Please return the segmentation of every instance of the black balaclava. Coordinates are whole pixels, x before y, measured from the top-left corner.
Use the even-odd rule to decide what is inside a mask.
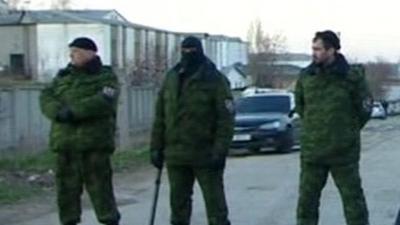
[[[199,69],[200,65],[204,62],[206,57],[205,57],[201,41],[197,38],[192,36],[188,36],[190,37],[185,38],[181,46],[183,48],[194,48],[198,51],[190,53],[181,53],[181,59],[180,63],[183,70],[182,72],[186,74],[185,75],[189,76],[193,74]]]

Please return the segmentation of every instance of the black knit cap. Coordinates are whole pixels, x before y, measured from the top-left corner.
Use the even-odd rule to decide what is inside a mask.
[[[337,34],[334,32],[330,30],[328,30],[324,31],[318,32],[315,34],[314,41],[321,39],[323,42],[326,48],[334,48],[335,50],[339,50],[341,49],[341,45],[340,40]]]
[[[196,48],[198,52],[201,52],[202,54],[203,50],[202,43],[200,39],[196,37],[192,36],[187,36],[183,41],[181,47],[184,48]]]
[[[69,47],[74,47],[86,50],[90,50],[95,52],[99,51],[98,50],[97,46],[94,41],[89,38],[85,37],[80,37],[73,40],[74,41],[69,44]]]

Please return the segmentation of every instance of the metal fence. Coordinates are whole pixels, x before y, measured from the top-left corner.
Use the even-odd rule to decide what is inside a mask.
[[[42,114],[39,105],[39,100],[40,92],[43,86],[33,85],[32,86],[5,88],[0,88],[0,155],[6,155],[24,153],[33,153],[42,151],[47,149],[49,130],[50,132],[50,123]],[[118,147],[124,149],[130,148],[142,144],[148,140],[147,135],[153,121],[154,109],[154,104],[157,92],[156,88],[150,88],[132,87],[122,86],[121,91],[120,102],[119,102],[117,138]]]

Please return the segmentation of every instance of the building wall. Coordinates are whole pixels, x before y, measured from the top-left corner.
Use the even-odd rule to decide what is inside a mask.
[[[9,58],[10,54],[22,54],[26,55],[28,73],[33,75],[36,80],[42,82],[48,82],[53,78],[59,69],[63,67],[69,62],[68,51],[68,45],[75,37],[86,36],[95,40],[99,48],[99,54],[105,64],[113,65],[117,69],[126,69],[130,70],[136,66],[141,66],[164,65],[170,68],[180,60],[180,45],[182,41],[188,34],[175,33],[165,31],[153,30],[149,28],[118,26],[102,24],[39,24],[39,25],[27,27],[23,26],[5,27],[1,27],[0,37],[5,43],[0,50],[0,65],[9,65]],[[216,65],[218,69],[238,63],[247,64],[247,44],[238,39],[221,36],[208,36],[200,34],[198,36],[202,41],[206,54]]]
[[[210,36],[202,40],[206,55],[215,63],[218,69],[221,69],[225,67],[230,66],[236,63],[248,64],[248,54],[247,43],[243,42],[238,39],[234,38],[223,37],[217,36]]]
[[[4,88],[0,86],[0,157],[7,155],[17,155],[20,153],[38,153],[48,149],[48,140],[50,129],[50,122],[41,112],[39,102],[40,93],[42,89],[42,85],[35,86]],[[117,127],[117,137],[116,137],[118,148],[123,149],[131,149],[137,145],[141,145],[148,141],[147,135],[150,130],[153,121],[155,100],[156,100],[158,91],[154,88],[134,87],[130,87],[127,85],[122,85],[118,108]]]
[[[38,149],[47,150],[47,137],[50,130],[50,123],[45,119],[40,110],[39,103],[39,98],[40,92],[38,87],[21,87],[19,88],[8,88],[6,89],[0,88],[0,141],[1,145],[0,150],[0,155],[6,151],[11,151],[17,148],[26,151],[33,151]]]
[[[109,25],[93,24],[41,24],[37,26],[37,41],[38,57],[37,61],[38,67],[38,81],[46,82],[52,79],[60,68],[65,66],[69,62],[68,49],[68,44],[77,37],[86,36],[92,38],[97,43],[99,50],[99,54],[105,64],[112,64],[111,55],[111,29]]]
[[[250,85],[248,79],[245,78],[239,73],[234,69],[231,69],[227,75],[226,73],[226,76],[230,82],[231,89],[239,89],[244,88]]]
[[[135,62],[135,41],[136,43],[135,37],[136,39],[135,33],[135,29],[131,28],[126,28],[126,56],[125,63],[128,68],[132,68],[134,66]]]
[[[23,55],[24,59],[24,64],[25,70],[22,72],[26,75],[30,75],[36,71],[36,60],[37,54],[35,42],[36,38],[36,26],[24,25],[26,26],[5,26],[1,27],[0,38],[2,44],[0,50],[0,67],[4,67],[7,69],[9,69],[11,65],[11,55]],[[23,75],[22,73],[17,75]]]
[[[148,44],[147,49],[148,52],[147,57],[148,57],[147,60],[149,61],[150,65],[153,65],[156,57],[156,31],[150,30],[148,30],[147,33],[148,34],[147,39],[148,37],[147,46]]]
[[[168,63],[168,67],[171,67],[179,61],[179,55],[180,57],[179,50],[180,47],[179,42],[179,38],[177,34],[169,33],[167,36],[168,41],[167,42],[167,51]]]
[[[140,65],[145,59],[146,38],[145,31],[146,30],[141,29],[135,29],[135,57],[136,65]]]
[[[25,61],[27,66],[26,70],[26,74],[32,77],[32,79],[37,80],[38,78],[38,69],[39,67],[37,62],[38,60],[37,32],[37,28],[36,24],[31,26],[26,26],[25,29],[25,34],[26,51],[25,51],[27,56]]]

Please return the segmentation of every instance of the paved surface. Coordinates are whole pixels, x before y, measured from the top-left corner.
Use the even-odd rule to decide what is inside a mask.
[[[295,225],[295,212],[297,196],[299,169],[299,154],[295,153],[283,155],[270,153],[256,156],[249,156],[233,157],[229,160],[226,175],[226,191],[233,225]],[[374,121],[369,124],[363,135],[362,176],[370,211],[372,225],[393,225],[400,203],[400,118],[394,118],[384,121]],[[122,225],[142,225],[148,223],[150,205],[152,201],[153,185],[152,179],[148,178],[137,182],[127,179],[126,187],[130,189],[129,193],[121,189],[117,194],[120,202],[129,199],[125,205],[120,208],[123,216]],[[339,194],[331,179],[324,191],[321,209],[321,225],[345,225]],[[168,184],[165,175],[161,193],[156,224],[161,225],[169,225],[168,188]],[[205,213],[201,195],[198,186],[196,189],[192,224],[197,225],[206,224]],[[54,225],[58,224],[56,212],[32,220],[13,225]],[[83,225],[93,225],[97,224],[92,210],[85,210],[83,217]],[[150,171],[148,175],[155,176],[155,171]]]

